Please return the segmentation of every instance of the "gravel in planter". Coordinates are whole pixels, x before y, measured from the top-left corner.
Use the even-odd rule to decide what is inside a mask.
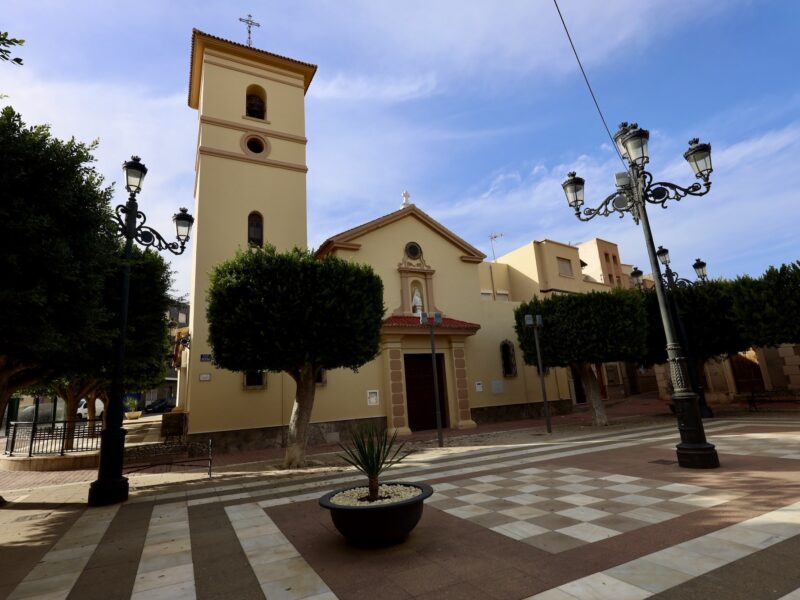
[[[337,494],[330,498],[331,503],[343,506],[370,506],[382,504],[389,504],[409,499],[421,494],[422,490],[418,487],[396,484],[390,485],[379,485],[379,493],[380,499],[374,502],[370,502],[366,500],[360,500],[368,495],[368,486],[351,488]]]

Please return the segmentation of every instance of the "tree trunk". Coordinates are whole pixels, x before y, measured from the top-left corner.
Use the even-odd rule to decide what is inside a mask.
[[[604,426],[608,426],[608,420],[603,402],[600,396],[600,390],[597,379],[589,363],[576,363],[575,368],[579,375],[586,396],[593,409],[595,425]]]
[[[306,363],[298,373],[291,374],[296,383],[296,397],[288,426],[288,438],[284,464],[284,468],[297,468],[305,465],[305,453],[307,438],[307,430],[313,406],[316,388],[316,370],[313,365]]]
[[[64,385],[53,384],[53,388],[57,395],[63,398],[66,404],[65,415],[66,425],[67,431],[66,432],[64,450],[73,450],[74,444],[75,422],[77,418],[77,410],[80,399],[86,396],[92,388],[92,385],[88,383],[77,383],[71,382]]]
[[[87,407],[89,424],[88,425],[88,434],[91,438],[95,436],[95,431],[96,423],[95,425],[96,413],[96,393],[90,393],[87,397]]]
[[[595,369],[597,380],[599,387],[600,398],[603,400],[607,400],[608,398],[607,389],[605,384],[604,371],[604,365],[601,363],[595,363]]]
[[[0,355],[0,418],[4,414],[10,399],[14,393],[39,381],[43,374],[41,370],[31,367],[11,366],[7,358]]]
[[[377,501],[379,498],[379,481],[378,477],[368,477],[368,490],[369,488],[368,496],[368,500],[371,502]]]

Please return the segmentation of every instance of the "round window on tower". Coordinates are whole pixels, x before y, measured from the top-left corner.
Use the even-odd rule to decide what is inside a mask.
[[[262,136],[254,133],[245,133],[240,140],[241,147],[244,153],[252,157],[265,158],[268,154],[270,150],[269,142]]]
[[[405,253],[407,257],[413,260],[419,260],[422,256],[422,250],[419,244],[415,242],[409,242],[405,247]]]
[[[255,154],[259,154],[263,153],[264,149],[264,144],[262,140],[256,137],[252,137],[247,140],[246,144],[248,149]]]

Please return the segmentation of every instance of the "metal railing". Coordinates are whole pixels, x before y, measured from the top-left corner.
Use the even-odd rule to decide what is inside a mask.
[[[11,422],[11,427],[6,442],[5,454],[12,457],[15,453],[29,456],[58,454],[63,455],[68,452],[81,452],[98,450],[100,446],[100,436],[103,426],[102,419],[87,421],[60,421],[39,423],[33,422]],[[72,428],[72,436],[68,435]]]

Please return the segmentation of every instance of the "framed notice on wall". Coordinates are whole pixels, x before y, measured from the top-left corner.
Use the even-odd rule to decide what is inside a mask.
[[[367,404],[370,406],[377,406],[379,403],[379,390],[367,390]]]

